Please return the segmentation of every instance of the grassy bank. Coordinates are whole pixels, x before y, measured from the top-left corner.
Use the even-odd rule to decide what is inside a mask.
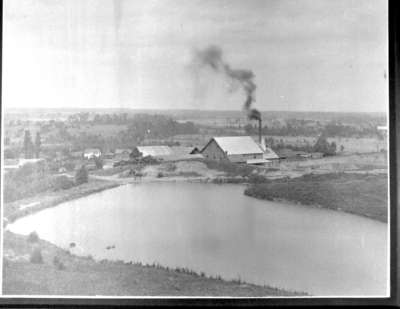
[[[286,291],[280,289],[264,286],[260,286],[244,283],[239,280],[231,281],[225,281],[218,278],[210,278],[202,273],[198,274],[192,271],[183,268],[171,269],[157,265],[145,265],[120,262],[103,261],[97,262],[90,257],[77,257],[45,241],[36,239],[29,241],[28,237],[17,235],[7,231],[4,235],[4,257],[3,294],[18,295],[24,294],[35,295],[41,294],[50,295],[123,295],[136,296],[157,295],[172,296],[176,295],[183,296],[278,296],[304,295],[304,294]],[[30,261],[34,251],[41,251],[42,263],[34,263]]]
[[[43,192],[29,198],[23,199],[10,203],[5,203],[3,210],[4,211],[3,215],[10,222],[11,222],[19,218],[33,213],[46,208],[52,207],[63,202],[75,199],[118,186],[120,184],[113,182],[94,179],[90,179],[89,182],[64,190]],[[23,208],[24,205],[28,205],[31,204],[36,204],[31,207]]]
[[[274,200],[281,199],[306,205],[318,205],[329,209],[340,210],[351,213],[364,216],[387,223],[388,200],[387,193],[387,175],[370,175],[339,173],[329,173],[331,174],[315,175],[310,174],[300,177],[291,179],[270,181],[266,183],[250,185],[245,191],[246,195],[261,199],[270,200]]]

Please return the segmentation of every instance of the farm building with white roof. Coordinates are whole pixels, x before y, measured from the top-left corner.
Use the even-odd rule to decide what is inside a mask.
[[[161,160],[168,161],[177,161],[182,160],[197,159],[204,157],[198,153],[198,149],[195,147],[171,146],[173,147],[165,146],[137,146],[137,150],[141,153],[143,157],[147,156],[151,156]]]
[[[89,159],[97,157],[97,158],[101,156],[101,150],[96,148],[92,148],[90,149],[85,149],[84,153],[83,154],[84,158]]]
[[[204,157],[209,159],[216,160],[228,160],[232,162],[238,163],[259,164],[265,164],[270,162],[264,158],[265,153],[261,146],[257,143],[249,136],[233,136],[231,137],[215,137],[211,139],[201,151]]]
[[[156,157],[167,156],[172,155],[173,153],[172,149],[168,146],[137,146],[137,150],[141,153],[143,157],[148,156]]]

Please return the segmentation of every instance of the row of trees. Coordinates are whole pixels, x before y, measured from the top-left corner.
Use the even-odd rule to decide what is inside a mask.
[[[269,126],[265,125],[262,129],[262,134],[266,135],[285,136],[314,136],[322,134],[327,137],[371,137],[373,136],[382,139],[382,133],[378,130],[376,126],[372,126],[360,127],[333,122],[323,125],[318,122],[311,125],[307,122],[289,122],[282,126]],[[257,125],[248,124],[244,127],[246,134],[257,134],[258,130]]]
[[[41,147],[41,137],[39,132],[36,133],[35,141],[33,143],[30,132],[29,130],[25,130],[24,140],[23,145],[23,149],[24,155],[26,159],[30,159],[34,157],[39,158],[40,151]]]
[[[81,112],[83,113],[78,113],[70,115],[68,118],[68,122],[76,124],[89,124],[87,123],[96,124],[107,124],[105,125],[114,124],[120,125],[122,124],[126,124],[128,121],[128,114],[126,113],[103,114],[96,114],[92,117],[90,117],[90,114],[86,112],[85,113]]]
[[[93,148],[99,148],[103,150],[109,149],[124,148],[128,145],[131,147],[139,144],[146,139],[166,139],[179,134],[198,134],[200,129],[191,122],[178,122],[169,117],[162,115],[158,115],[138,114],[128,119],[125,114],[117,115],[119,114],[111,115],[107,114],[101,115],[97,115],[99,119],[94,122],[100,121],[101,123],[108,124],[115,122],[119,124],[125,123],[126,127],[122,129],[114,135],[102,134],[100,127],[97,133],[89,133],[84,130],[78,130],[79,134],[74,134],[68,129],[75,126],[71,121],[86,121],[86,113],[70,115],[70,124],[68,127],[68,123],[63,123],[53,122],[51,126],[48,124],[41,125],[49,134],[46,135],[46,141],[50,143],[67,143],[71,144],[73,149],[79,150],[90,147]]]
[[[170,137],[175,135],[188,134],[195,134],[199,133],[199,129],[195,126],[193,122],[183,122],[185,123],[178,122],[169,117],[162,115],[158,115],[136,114],[129,123],[127,131],[130,136],[135,136],[139,142],[147,138],[165,138]]]
[[[337,151],[337,146],[335,142],[329,143],[325,135],[321,135],[317,140],[315,144],[313,145],[307,142],[303,144],[299,145],[285,144],[282,138],[278,141],[271,137],[265,139],[267,145],[276,151],[285,148],[291,149],[295,151],[303,151],[311,153],[312,152],[320,152],[326,155],[335,155]],[[340,151],[343,152],[344,150],[343,144],[340,148]]]
[[[324,135],[321,135],[318,139],[316,143],[313,148],[314,151],[323,153],[325,155],[335,155],[337,146],[335,142],[333,142],[329,143]]]

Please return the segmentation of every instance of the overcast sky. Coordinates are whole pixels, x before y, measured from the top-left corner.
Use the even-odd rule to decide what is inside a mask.
[[[231,92],[224,77],[207,70],[194,71],[191,65],[193,52],[213,44],[221,47],[225,58],[232,68],[249,69],[255,73],[257,86],[255,107],[262,110],[349,111],[386,111],[388,98],[387,0],[381,0],[245,0],[36,0],[5,0],[3,14],[3,103],[5,107],[95,107],[207,109],[241,109],[245,96],[239,89]]]

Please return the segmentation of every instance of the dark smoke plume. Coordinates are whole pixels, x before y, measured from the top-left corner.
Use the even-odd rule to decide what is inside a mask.
[[[229,78],[232,81],[239,84],[244,91],[246,95],[246,100],[244,104],[244,108],[246,111],[249,119],[256,120],[261,120],[261,115],[259,111],[255,109],[251,109],[252,104],[255,100],[255,94],[256,86],[254,80],[255,74],[250,70],[236,69],[232,69],[229,64],[224,61],[223,56],[222,48],[212,45],[202,50],[198,50],[195,52],[195,56],[198,63],[202,66],[208,67],[215,71],[223,74]]]

